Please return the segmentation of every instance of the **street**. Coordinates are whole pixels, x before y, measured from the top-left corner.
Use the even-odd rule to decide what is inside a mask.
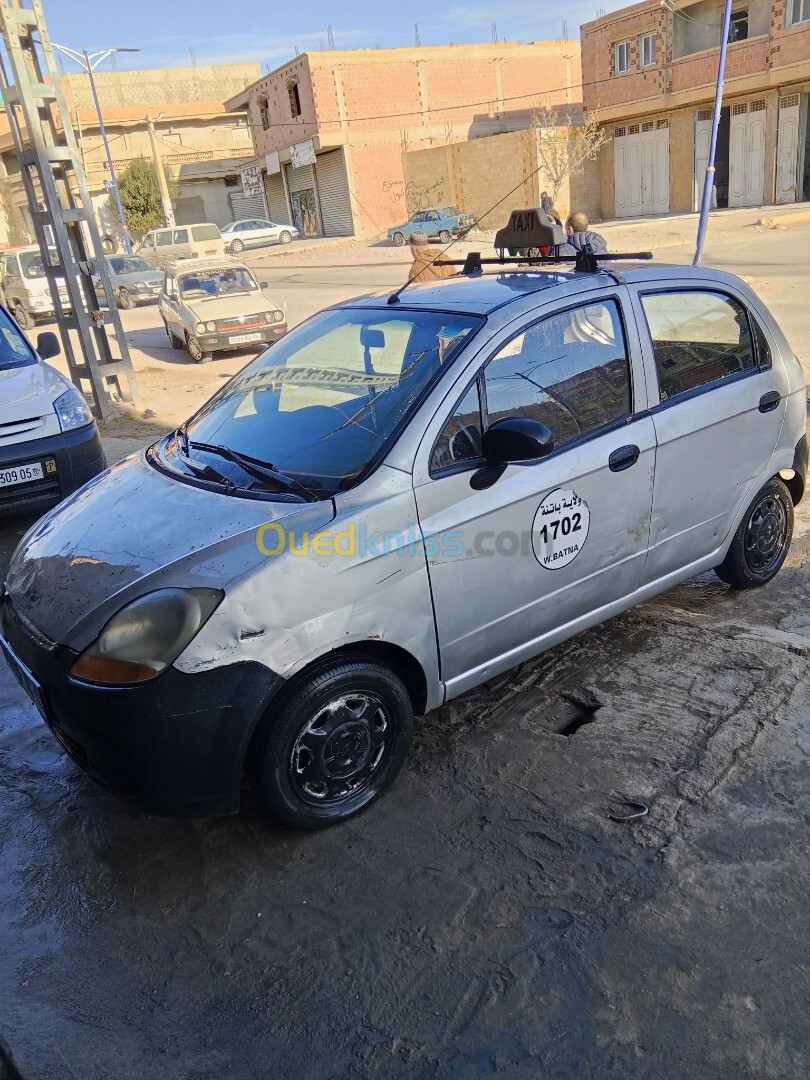
[[[312,836],[277,829],[247,788],[238,818],[176,822],[138,814],[98,790],[68,761],[6,668],[0,673],[0,761],[6,792],[0,804],[0,1080],[205,1078],[304,1077],[641,1077],[791,1078],[808,1075],[808,791],[810,684],[810,498],[797,509],[792,554],[775,580],[763,589],[736,593],[707,573],[552,650],[417,721],[413,750],[391,792],[364,816]],[[180,423],[253,354],[225,354],[200,367],[170,348],[154,305],[122,313],[143,401],[101,430],[110,460],[133,451]],[[756,227],[757,211],[713,217],[704,264],[744,275],[775,313],[808,373],[806,298],[810,225]],[[294,326],[321,308],[361,293],[403,283],[408,252],[348,245],[312,255],[250,253],[248,261]],[[611,250],[662,245],[660,262],[691,261],[693,217],[606,227]],[[30,522],[15,518],[0,529],[0,571]],[[627,821],[633,803],[649,812]]]

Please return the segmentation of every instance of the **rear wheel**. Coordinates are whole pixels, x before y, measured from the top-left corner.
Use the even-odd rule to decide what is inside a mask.
[[[186,350],[191,358],[196,363],[205,363],[211,360],[211,353],[204,350],[196,339],[186,333],[185,344]]]
[[[449,244],[452,239],[451,233],[446,230],[442,230],[439,235],[439,239],[442,244]]]
[[[760,490],[748,508],[737,531],[724,561],[716,570],[717,575],[730,586],[742,589],[759,587],[772,579],[782,566],[788,553],[792,536],[794,516],[792,499],[786,486],[779,478],[774,478]]]
[[[413,720],[412,702],[404,684],[394,672],[375,661],[358,658],[335,663],[312,675],[281,707],[279,713],[269,716],[254,759],[254,778],[276,819],[289,826],[308,829],[322,828],[346,819],[366,808],[388,788],[400,770],[410,743]]]
[[[393,241],[395,245],[401,247],[405,245],[406,241],[404,234],[398,232],[393,235]]]
[[[229,248],[230,253],[233,255],[237,255],[241,253],[244,249],[244,243],[240,239],[236,238],[231,241]]]
[[[14,308],[14,316],[22,330],[31,330],[34,326],[34,318],[25,309],[19,301]]]
[[[285,230],[280,233],[279,238],[279,242],[285,245],[290,243],[292,239],[292,234],[288,231]]]
[[[116,298],[117,306],[121,309],[127,310],[132,308],[135,305],[131,295],[127,289],[122,287],[118,290],[118,294]]]

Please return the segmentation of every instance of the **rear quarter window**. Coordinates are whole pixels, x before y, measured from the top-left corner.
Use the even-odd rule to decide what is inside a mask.
[[[191,227],[191,235],[193,240],[198,241],[202,241],[215,239],[219,239],[221,234],[215,225],[200,225]]]

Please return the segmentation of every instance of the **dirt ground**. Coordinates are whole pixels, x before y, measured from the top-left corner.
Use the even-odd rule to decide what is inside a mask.
[[[810,1074],[808,879],[810,660],[810,500],[799,508],[791,559],[766,589],[735,594],[709,573],[583,635],[418,721],[413,751],[393,790],[366,815],[328,832],[303,836],[273,827],[249,791],[239,818],[178,823],[137,814],[97,790],[68,762],[4,668],[0,683],[0,1080],[94,1080],[122,1074],[129,1080],[243,1078],[579,1077],[798,1078]],[[135,446],[181,420],[248,357],[228,357],[198,368],[164,346],[151,309],[124,314],[150,419],[119,420],[105,433],[111,454]],[[795,320],[792,340],[807,364],[806,314],[794,310],[809,259],[784,232],[743,227],[723,242],[726,259],[747,261],[776,313]],[[389,270],[329,263],[296,270],[288,257],[266,270],[294,322],[371,276],[386,287],[403,274],[398,251]],[[0,531],[0,571],[26,523],[16,520]],[[621,800],[642,801],[650,813],[629,823],[611,819],[629,812]]]

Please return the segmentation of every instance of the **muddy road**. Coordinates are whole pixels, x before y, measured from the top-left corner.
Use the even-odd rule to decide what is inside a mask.
[[[802,506],[790,563],[766,589],[739,595],[707,574],[539,658],[419,721],[410,760],[390,794],[363,817],[329,832],[303,836],[274,828],[248,791],[241,817],[204,822],[167,821],[136,814],[97,790],[67,761],[3,665],[0,677],[0,1076],[2,1080],[262,1078],[469,1077],[798,1077],[810,1074],[808,1043],[808,775],[810,695],[810,511]],[[610,819],[630,812],[621,799],[647,803],[649,815],[624,823]],[[20,530],[16,522],[0,534],[2,568]]]

